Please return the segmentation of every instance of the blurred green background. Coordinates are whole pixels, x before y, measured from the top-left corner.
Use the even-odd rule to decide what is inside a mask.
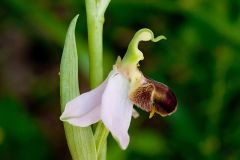
[[[139,45],[145,55],[145,59],[141,64],[141,68],[144,74],[171,87],[178,97],[178,111],[170,117],[163,118],[157,115],[148,120],[148,113],[140,111],[140,118],[132,120],[131,126],[129,131],[131,139],[130,145],[126,151],[121,151],[116,142],[109,135],[108,148],[108,160],[168,160],[172,159],[185,160],[199,159],[234,160],[240,159],[240,34],[240,0],[170,0],[112,0],[105,15],[104,38],[104,69],[106,75],[118,55],[124,55],[129,42],[136,31],[144,27],[151,28],[156,35],[164,34],[168,40],[157,43],[146,42]],[[59,65],[66,32],[70,21],[76,14],[80,14],[76,32],[78,46],[80,71],[79,75],[81,92],[89,90],[88,77],[87,35],[84,0],[0,0],[0,141],[0,160],[48,160],[57,159],[62,160],[71,159],[67,147],[61,122],[59,118],[60,114],[59,93]]]

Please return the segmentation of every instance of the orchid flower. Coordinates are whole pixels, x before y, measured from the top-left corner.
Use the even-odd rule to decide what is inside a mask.
[[[177,101],[173,92],[165,85],[161,83],[145,78],[141,71],[138,69],[139,61],[144,59],[143,54],[138,48],[138,43],[141,41],[150,41],[156,42],[166,37],[162,36],[159,36],[155,38],[151,30],[147,29],[140,29],[135,35],[133,39],[130,43],[126,54],[122,59],[119,57],[105,81],[96,88],[77,97],[66,104],[65,109],[60,118],[62,121],[66,121],[74,126],[85,127],[102,120],[106,127],[117,141],[122,149],[126,149],[129,143],[128,127],[129,128],[132,115],[136,115],[136,112],[132,106],[135,105],[148,112],[150,112],[150,118],[156,113],[162,116],[166,116],[171,114],[176,111],[177,105]]]

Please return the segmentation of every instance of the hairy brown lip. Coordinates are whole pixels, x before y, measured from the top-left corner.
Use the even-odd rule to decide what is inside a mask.
[[[154,81],[146,78],[144,76],[144,83],[132,92],[129,96],[130,100],[137,106],[146,111],[151,113],[150,117],[156,112],[162,116],[166,116],[171,114],[176,111],[177,107],[177,99],[175,95],[169,87],[159,82]]]

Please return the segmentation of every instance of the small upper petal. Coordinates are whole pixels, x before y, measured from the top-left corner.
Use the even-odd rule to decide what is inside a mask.
[[[128,80],[122,75],[120,73],[113,76],[109,79],[109,80],[102,97],[101,116],[103,122],[112,134],[115,139],[119,142],[121,147],[124,149],[126,149],[129,143],[129,139],[128,130],[130,123],[133,110],[133,105],[128,98],[129,84]]]
[[[138,119],[139,115],[138,111],[133,108],[132,117],[136,119],[137,117]]]

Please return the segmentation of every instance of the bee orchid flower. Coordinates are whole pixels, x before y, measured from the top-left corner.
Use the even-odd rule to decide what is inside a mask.
[[[177,105],[177,101],[173,92],[165,85],[161,83],[145,78],[141,71],[138,69],[139,61],[144,59],[143,54],[138,48],[138,43],[141,41],[150,41],[156,42],[166,37],[162,36],[159,36],[155,38],[151,30],[147,29],[141,29],[134,35],[133,39],[130,43],[126,54],[122,59],[119,57],[105,81],[96,88],[77,97],[67,103],[65,109],[60,118],[63,121],[65,121],[75,126],[84,127],[88,126],[102,120],[106,127],[117,141],[122,149],[126,149],[130,140],[128,133],[132,115],[137,114],[133,107],[135,105],[148,112],[150,112],[150,118],[156,113],[162,116],[166,116],[171,114],[176,111]]]

